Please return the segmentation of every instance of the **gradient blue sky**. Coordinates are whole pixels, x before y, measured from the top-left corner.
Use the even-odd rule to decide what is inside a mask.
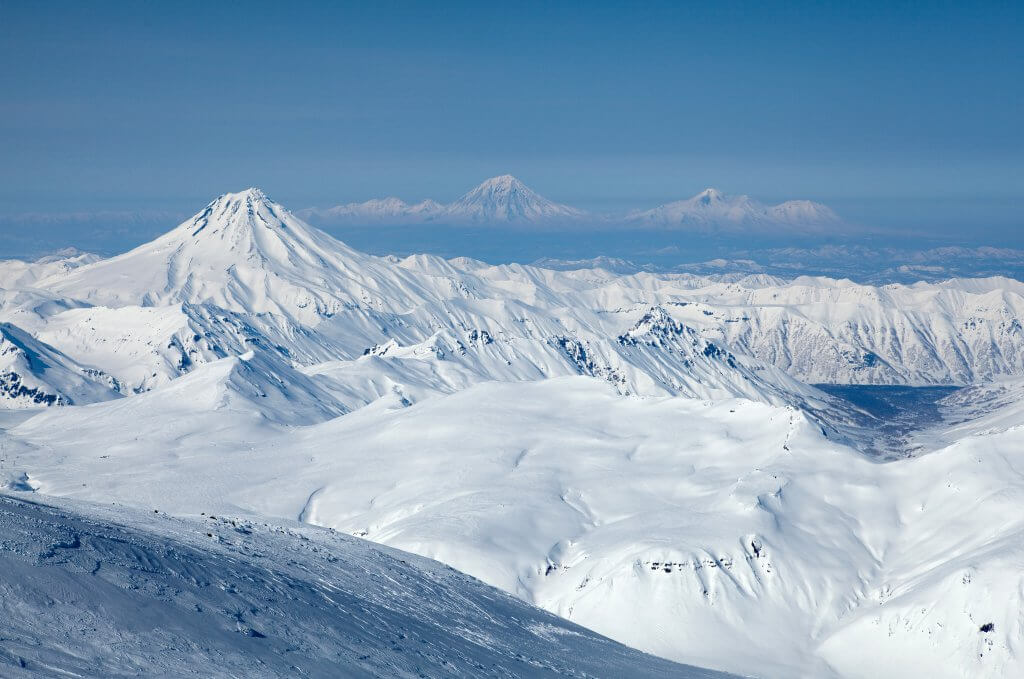
[[[992,242],[1020,227],[1024,196],[1024,64],[1022,3],[497,3],[0,2],[0,213],[153,209],[192,212],[218,193],[257,184],[292,209],[389,195],[449,200],[487,176],[510,171],[550,198],[594,209],[625,209],[686,197],[709,185],[767,200],[809,198],[826,202],[852,219],[894,229],[932,225],[991,234]]]

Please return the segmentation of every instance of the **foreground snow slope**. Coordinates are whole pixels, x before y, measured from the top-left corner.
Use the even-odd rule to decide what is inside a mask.
[[[3,441],[7,484],[51,494],[123,503],[187,514],[208,512],[301,519],[440,560],[542,607],[630,645],[673,659],[755,676],[868,676],[1002,677],[1023,671],[1017,593],[1024,584],[1024,517],[1024,442],[1020,425],[1002,426],[916,459],[880,465],[830,441],[797,410],[737,399],[713,402],[676,398],[624,398],[603,381],[579,377],[527,383],[484,383],[407,406],[395,393],[342,417],[298,429],[256,414],[255,395],[239,392],[229,401],[201,394],[232,387],[221,379],[219,362],[147,395],[80,408],[49,410],[14,428]],[[884,666],[867,665],[864,656],[889,658]]]
[[[74,676],[333,677],[725,677],[718,673],[682,666],[641,654],[528,605],[438,563],[327,531],[293,525],[280,526],[214,516],[183,520],[121,507],[101,506],[0,493],[0,674],[6,677]]]

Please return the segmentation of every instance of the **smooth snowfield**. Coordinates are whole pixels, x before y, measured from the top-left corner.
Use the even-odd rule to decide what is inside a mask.
[[[725,678],[724,674],[678,665],[637,652],[535,608],[438,563],[325,530],[295,525],[282,526],[213,516],[185,520],[108,505],[103,507],[0,493],[0,675],[7,677],[73,676],[94,677],[164,676],[241,677],[662,677]]]

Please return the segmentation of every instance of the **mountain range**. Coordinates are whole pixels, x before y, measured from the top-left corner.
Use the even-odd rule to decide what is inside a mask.
[[[435,559],[574,623],[664,658],[753,677],[1014,676],[1024,670],[1019,627],[1023,477],[1024,283],[1000,277],[872,287],[828,278],[733,274],[619,274],[597,266],[566,270],[419,255],[401,258],[365,255],[318,230],[255,188],[223,195],[154,241],[107,260],[74,252],[37,262],[0,262],[0,485],[31,505],[6,509],[11,527],[30,514],[43,548],[3,546],[4,564],[46,563],[48,576],[102,593],[110,582],[134,582],[164,612],[177,553],[188,547],[203,573],[182,584],[187,615],[225,610],[202,623],[274,649],[312,644],[316,635],[285,623],[291,614],[256,602],[291,600],[279,577],[314,595],[317,620],[348,620],[323,599],[333,582],[351,582],[378,603],[412,589],[421,597],[464,595],[482,619],[463,619],[455,637],[480,640],[488,663],[507,662],[488,622],[504,619],[541,639],[522,654],[549,665],[556,654],[545,640],[578,639],[533,610],[495,601],[495,593],[436,574],[423,558]],[[938,406],[944,421],[879,454],[879,430],[866,410],[812,386],[822,383],[964,386]],[[398,624],[390,604],[373,617],[392,649],[412,647],[410,629],[449,650],[465,648],[436,627],[436,608],[411,607],[414,622]],[[73,671],[81,655],[44,653],[58,632],[9,626],[3,634],[24,634],[25,655]],[[418,555],[395,565],[354,537]],[[257,541],[298,521],[324,531]],[[230,609],[222,597],[235,591],[257,609]],[[20,606],[55,617],[29,590]],[[162,533],[153,508],[184,522]],[[103,550],[108,533],[140,550]],[[527,195],[507,183],[501,199],[510,204]],[[338,570],[333,559],[359,564],[359,578]],[[405,671],[406,655],[373,653]],[[61,621],[98,608],[85,599]],[[594,635],[578,642],[620,654]],[[58,497],[63,517],[38,507]],[[233,522],[198,528],[212,514]],[[132,553],[154,567],[133,569]]]
[[[637,226],[711,231],[768,230],[816,231],[841,223],[839,216],[825,205],[805,200],[788,201],[777,205],[765,205],[747,196],[728,196],[710,187],[690,199],[668,203],[649,210],[638,210],[624,214],[597,214],[552,201],[540,195],[510,174],[488,179],[453,202],[444,204],[428,199],[413,205],[395,197],[345,204],[323,209],[311,208],[299,212],[300,217],[322,224],[470,224],[509,225],[545,224],[549,225],[619,223]]]

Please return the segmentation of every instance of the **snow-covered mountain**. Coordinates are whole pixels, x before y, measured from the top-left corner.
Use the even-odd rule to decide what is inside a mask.
[[[229,310],[251,313],[274,313],[312,323],[348,307],[404,308],[418,299],[422,279],[351,249],[326,234],[310,227],[255,188],[220,196],[199,213],[161,237],[124,254],[37,282],[39,286],[61,295],[104,306],[162,306],[175,303],[212,303]]]
[[[1007,278],[953,279],[939,283],[875,286],[819,277],[804,277],[788,280],[762,274],[712,275],[639,273],[624,276],[601,270],[548,272],[512,265],[473,269],[474,276],[509,289],[518,289],[524,299],[558,290],[559,306],[596,309],[606,322],[617,318],[623,327],[653,305],[665,306],[676,319],[722,346],[781,368],[798,379],[811,383],[872,384],[965,384],[1024,374],[1024,283]]]
[[[502,175],[488,179],[451,203],[445,205],[429,199],[415,204],[409,204],[397,198],[374,199],[360,203],[352,203],[324,209],[315,208],[299,211],[302,217],[324,223],[374,223],[415,224],[433,222],[448,224],[501,224],[558,223],[571,222],[588,217],[586,212],[570,206],[554,202],[540,195],[511,175]]]
[[[39,408],[32,418],[11,412],[0,417],[0,483],[12,488],[195,515],[202,511],[319,524],[440,560],[549,610],[660,656],[755,676],[1010,676],[1022,669],[1017,611],[1021,482],[1019,386],[998,391],[982,382],[1024,378],[1024,284],[1000,277],[877,287],[824,278],[782,279],[764,274],[621,274],[605,268],[550,269],[427,256],[375,257],[356,251],[307,224],[256,189],[222,196],[167,234],[118,257],[11,275],[0,290],[0,373],[11,374],[3,406]],[[920,436],[919,457],[881,464],[846,446],[859,442],[854,408],[808,385],[812,382],[973,385],[965,403],[951,400],[943,407],[959,420]]]
[[[551,201],[531,190],[520,181],[511,175],[501,175],[485,181],[447,206],[446,216],[452,220],[485,223],[568,221],[583,218],[587,214],[578,209]]]
[[[171,232],[130,252],[38,281],[39,288],[75,303],[41,318],[12,303],[8,314],[30,325],[38,337],[64,349],[72,360],[107,370],[129,391],[146,390],[193,369],[197,365],[254,349],[268,350],[282,360],[308,366],[331,359],[350,360],[368,353],[386,356],[374,348],[392,343],[407,350],[387,353],[385,362],[413,358],[460,363],[472,380],[524,380],[585,373],[609,380],[625,393],[746,396],[773,403],[817,401],[828,398],[778,372],[765,379],[764,366],[747,369],[745,361],[693,337],[683,340],[685,329],[673,326],[667,329],[680,343],[626,341],[620,335],[629,325],[610,333],[597,311],[583,308],[566,314],[554,289],[528,301],[516,290],[484,281],[439,259],[429,257],[400,262],[360,254],[302,222],[254,188],[238,194],[225,194]]]
[[[765,205],[745,195],[733,196],[727,195],[713,188],[708,188],[691,198],[665,204],[648,210],[636,211],[627,215],[627,221],[641,225],[691,229],[708,232],[725,231],[761,231],[767,233],[781,229],[789,231],[818,231],[840,222],[838,215],[825,205],[805,200],[788,201],[777,205]]]
[[[112,376],[129,392],[152,388],[202,363],[261,347],[303,367],[330,360],[350,360],[392,340],[405,347],[440,341],[449,347],[448,358],[467,356],[469,371],[483,379],[532,379],[588,370],[566,346],[587,347],[588,358],[606,375],[626,376],[622,390],[631,393],[677,393],[697,396],[722,392],[723,383],[754,385],[748,377],[731,380],[694,379],[694,362],[667,361],[672,377],[650,378],[649,369],[617,339],[654,306],[724,350],[775,366],[806,382],[873,383],[965,383],[1024,372],[1024,355],[1020,341],[1024,302],[1020,285],[1004,279],[877,287],[813,277],[784,281],[772,276],[617,275],[606,270],[553,271],[516,265],[496,267],[424,256],[400,260],[364,255],[315,230],[255,189],[221,197],[171,232],[124,255],[31,278],[32,289],[3,291],[0,320],[13,323],[68,357],[68,362]],[[494,344],[477,346],[466,340],[485,331]],[[728,393],[757,397],[746,387]],[[699,385],[695,390],[671,391],[686,384]],[[770,403],[769,389],[756,389]]]

